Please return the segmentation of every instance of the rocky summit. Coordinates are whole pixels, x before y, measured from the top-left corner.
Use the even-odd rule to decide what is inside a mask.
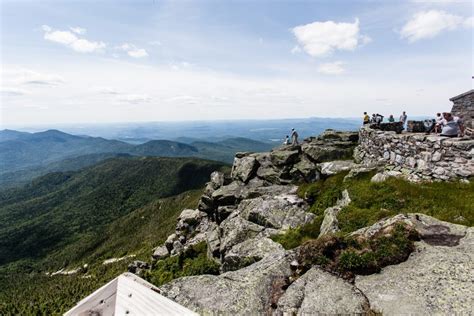
[[[474,286],[474,228],[449,223],[418,213],[402,214],[386,218],[370,226],[352,232],[349,237],[363,245],[384,245],[382,241],[390,239],[400,227],[415,237],[412,247],[405,247],[406,252],[393,262],[386,262],[376,270],[354,275],[338,273],[329,267],[343,263],[336,243],[324,247],[334,259],[332,264],[317,262],[308,265],[303,256],[303,246],[287,250],[271,238],[313,222],[315,216],[306,200],[297,195],[298,184],[312,182],[343,171],[348,172],[346,178],[356,177],[360,173],[377,170],[380,166],[358,164],[351,160],[354,149],[358,144],[358,133],[328,131],[317,137],[307,139],[301,144],[284,146],[267,153],[240,153],[236,155],[230,177],[218,172],[213,173],[196,210],[186,209],[181,213],[174,234],[170,235],[164,244],[154,250],[153,259],[158,260],[184,253],[194,245],[205,242],[208,250],[207,257],[219,264],[221,273],[217,275],[200,275],[178,278],[160,287],[162,294],[184,306],[201,314],[248,315],[252,314],[283,315],[332,314],[358,314],[381,313],[387,315],[412,314],[472,314]],[[341,198],[325,210],[318,240],[337,235],[339,231],[338,213],[352,202],[346,189]],[[376,177],[373,182],[387,181],[385,175]],[[368,251],[365,246],[358,249],[362,255]],[[358,264],[348,261],[353,267]]]

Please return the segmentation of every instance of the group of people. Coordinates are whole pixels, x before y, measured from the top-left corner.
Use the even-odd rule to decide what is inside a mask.
[[[298,145],[298,136],[299,136],[296,130],[293,128],[291,131],[291,141],[289,135],[286,135],[284,142],[284,145]]]
[[[452,113],[446,112],[442,113],[437,113],[435,119],[428,119],[424,121],[424,124],[427,134],[431,133],[431,132],[440,134],[440,136],[451,137],[461,137],[465,135],[465,133],[472,134],[472,131],[466,131],[463,119],[463,115],[455,116]]]
[[[427,119],[422,122],[424,126],[427,134],[434,133],[440,134],[440,136],[451,137],[461,137],[467,134],[471,135],[474,134],[474,131],[465,128],[463,121],[463,115],[455,116],[448,112],[438,113],[437,114],[435,119]],[[383,122],[384,116],[380,114],[372,114],[372,118],[364,111],[363,124],[379,124]],[[403,111],[399,118],[399,122],[403,123],[404,128],[407,121],[407,115],[405,111]],[[396,121],[393,115],[390,115],[387,122],[392,123]]]
[[[384,119],[384,116],[378,113],[376,114],[372,114],[372,118],[366,113],[368,112],[364,112],[363,120],[363,124],[369,124],[373,123],[378,124],[382,123]],[[405,111],[403,111],[399,118],[399,122],[403,122],[404,127],[407,121],[407,115]],[[395,117],[391,114],[388,119],[388,122],[391,123],[395,122]]]

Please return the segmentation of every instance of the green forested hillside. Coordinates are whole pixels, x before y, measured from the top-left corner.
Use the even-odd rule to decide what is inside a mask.
[[[65,267],[72,269],[88,264],[88,268],[80,273],[72,275],[65,275],[47,276],[44,271],[53,271],[57,269],[45,270],[42,264],[18,266],[14,268],[0,270],[0,315],[16,314],[21,315],[60,315],[73,306],[81,299],[88,295],[104,284],[125,271],[130,261],[139,259],[149,261],[152,248],[163,243],[167,236],[174,231],[177,218],[183,208],[195,208],[203,190],[191,190],[172,197],[157,199],[138,209],[110,223],[101,236],[96,236],[98,245],[85,256]],[[125,260],[106,265],[102,264],[103,260],[114,257],[120,257],[126,255],[137,255]],[[69,253],[84,244],[79,243],[68,248]]]
[[[217,170],[228,171],[228,167],[222,163],[192,158],[121,157],[109,159],[98,164],[76,172],[54,172],[38,178],[23,188],[0,191],[0,314],[42,315],[61,314],[71,307],[80,299],[124,271],[130,261],[139,259],[148,261],[153,247],[163,243],[166,237],[174,230],[177,217],[184,208],[196,208],[204,185],[208,180],[211,172]],[[63,275],[47,276],[46,272],[54,272],[63,268],[71,270],[82,267],[81,273],[74,275]],[[116,263],[104,265],[103,260],[131,256]]]
[[[83,257],[100,244],[104,229],[113,221],[159,198],[173,196],[189,190],[200,188],[208,179],[211,172],[224,166],[220,163],[188,158],[114,158],[77,172],[59,173],[52,173],[34,180],[31,184],[19,189],[11,189],[0,193],[0,266],[20,260],[37,260],[48,255],[48,267],[59,267]],[[58,258],[63,258],[66,262],[57,262]],[[69,251],[72,246],[75,251]]]

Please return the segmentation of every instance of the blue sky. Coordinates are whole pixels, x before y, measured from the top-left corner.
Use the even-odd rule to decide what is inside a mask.
[[[395,1],[148,1],[1,1],[1,62],[2,70],[1,123],[3,127],[39,124],[162,121],[173,120],[290,118],[315,116],[326,117],[354,117],[365,111],[396,115],[403,110],[413,115],[424,115],[450,109],[449,98],[472,88],[473,60],[472,2],[468,1],[421,1],[415,0]]]

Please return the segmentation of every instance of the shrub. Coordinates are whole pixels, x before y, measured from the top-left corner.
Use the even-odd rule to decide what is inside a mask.
[[[366,240],[360,237],[356,239],[350,236],[334,235],[325,235],[318,239],[305,242],[298,251],[298,261],[307,268],[313,265],[319,265],[330,271],[335,272],[347,277],[351,277],[355,274],[369,274],[378,272],[384,267],[388,265],[397,264],[406,260],[414,249],[414,241],[418,239],[418,234],[414,229],[403,224],[399,223]]]
[[[146,272],[144,277],[153,284],[159,286],[179,277],[196,275],[209,274],[217,275],[219,272],[220,265],[214,261],[207,258],[207,245],[204,241],[191,247],[186,251],[179,255],[167,258],[156,262],[150,271]]]

